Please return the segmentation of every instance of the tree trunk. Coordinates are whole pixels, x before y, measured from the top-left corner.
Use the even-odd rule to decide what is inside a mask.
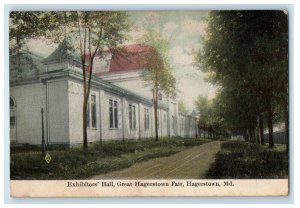
[[[201,129],[199,126],[198,129],[197,128],[199,135],[200,139],[202,137],[201,132],[202,134]]]
[[[253,135],[252,126],[249,126],[248,132],[249,136],[249,140],[252,144],[253,142]]]
[[[254,132],[253,129],[252,125],[250,129],[251,141],[253,143],[255,143],[255,135],[252,133]]]
[[[257,138],[256,130],[255,125],[252,129],[253,139],[254,143],[258,143]]]
[[[158,135],[158,131],[157,120],[158,122],[157,113],[157,109],[158,105],[157,107],[158,101],[157,103],[158,93],[158,86],[155,86],[155,89],[153,91],[153,97],[154,109],[154,113],[155,129],[155,141],[158,141],[159,140]]]
[[[269,103],[268,112],[268,121],[269,137],[269,148],[270,148],[274,147],[273,134],[273,113],[271,105],[271,103]]]
[[[83,126],[83,147],[85,150],[88,146],[87,141],[87,103],[85,98],[84,96],[83,107],[82,112],[83,124],[82,122]]]
[[[263,127],[264,129],[263,122],[263,117],[261,113],[259,116],[259,127],[260,139],[260,143],[261,145],[265,145],[264,140],[264,131]]]
[[[286,148],[286,154],[290,153],[289,152],[289,120],[288,105],[288,101],[286,101],[285,112],[285,132]]]
[[[84,87],[83,91],[84,89],[83,98],[83,107],[82,111],[83,121],[83,148],[86,149],[87,149],[88,145],[87,138],[87,105],[89,96],[86,87],[87,89],[86,83],[86,79],[85,81],[86,77],[84,72]]]

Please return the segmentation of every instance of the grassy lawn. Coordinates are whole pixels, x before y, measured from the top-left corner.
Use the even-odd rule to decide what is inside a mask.
[[[208,171],[207,170],[206,176],[207,178],[222,179],[226,178],[239,179],[271,178],[288,178],[288,158],[285,152],[285,145],[277,145],[273,148],[269,149],[267,145],[263,146],[251,143],[247,143],[242,141],[230,141],[222,144],[221,147],[221,151],[217,154],[215,164],[214,162]]]
[[[39,179],[43,180],[50,179],[84,179],[97,174],[104,173],[128,167],[139,161],[144,161],[153,158],[168,156],[176,153],[191,146],[200,145],[212,141],[205,139],[192,139],[170,138],[164,138],[157,142],[152,139],[137,140],[117,141],[104,142],[102,146],[95,144],[90,145],[88,151],[84,152],[81,147],[65,149],[50,150],[46,151],[51,156],[51,160],[48,164],[40,152],[34,151],[22,151],[12,150],[11,155],[11,163],[10,167],[11,175],[11,179]]]

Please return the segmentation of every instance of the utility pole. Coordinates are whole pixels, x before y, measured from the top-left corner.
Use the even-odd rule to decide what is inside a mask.
[[[44,122],[43,115],[44,111],[42,107],[41,109],[41,119],[42,133],[42,150],[41,148],[42,152],[42,155],[45,155],[45,146],[44,131]]]

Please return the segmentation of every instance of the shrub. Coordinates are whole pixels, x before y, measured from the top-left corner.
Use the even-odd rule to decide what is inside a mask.
[[[276,149],[269,149],[256,144],[243,142],[232,141],[221,144],[221,151],[217,154],[215,162],[211,166],[206,175],[207,178],[286,178],[288,174],[288,159],[285,153],[284,149],[279,150],[275,148]]]
[[[45,161],[45,159],[40,152],[32,151],[20,151],[11,154],[11,179],[83,179],[96,174],[103,173],[128,167],[135,163],[153,158],[167,156],[174,154],[186,147],[197,145],[201,145],[209,140],[173,138],[165,138],[158,141],[151,139],[116,141],[103,142],[103,144],[94,144],[90,145],[88,151],[85,151],[80,147],[65,149],[61,149],[47,150],[47,153],[51,155],[51,160],[49,164]]]

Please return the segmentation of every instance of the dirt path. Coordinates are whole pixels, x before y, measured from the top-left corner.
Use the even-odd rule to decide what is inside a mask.
[[[104,179],[111,178],[118,179],[116,178],[129,179],[135,179],[139,178],[143,179],[174,178],[190,178],[188,179],[197,178],[201,178],[205,173],[208,169],[215,158],[216,153],[220,150],[221,141],[216,141],[193,147],[180,152],[171,156],[153,159],[143,162],[137,163],[130,167],[125,169],[120,170],[94,176],[90,179]]]

